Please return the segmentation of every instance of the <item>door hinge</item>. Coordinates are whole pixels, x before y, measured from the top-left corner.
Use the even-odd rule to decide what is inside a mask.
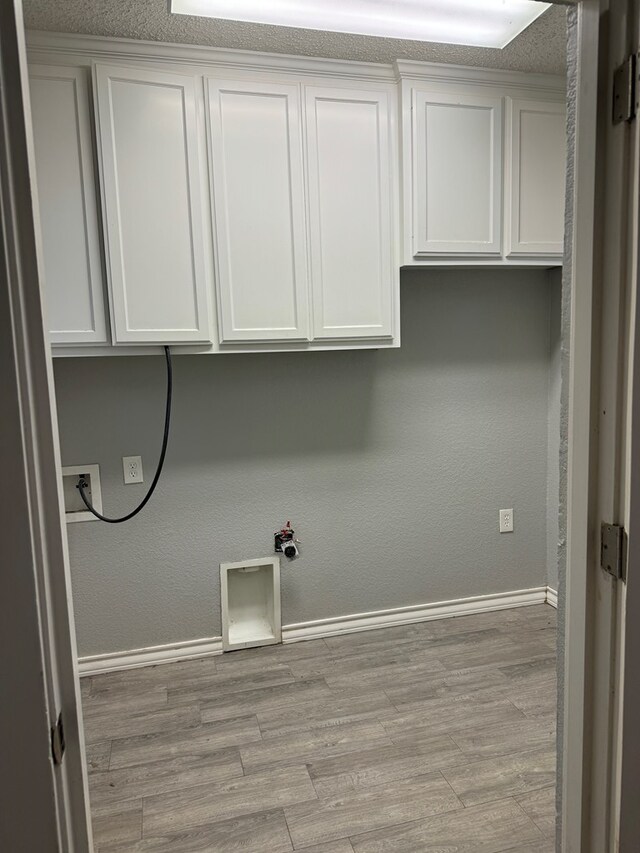
[[[65,750],[65,743],[63,723],[62,718],[62,714],[60,713],[56,723],[51,729],[51,747],[53,760],[56,765],[60,765],[62,762]]]
[[[639,63],[637,54],[632,54],[614,71],[613,92],[613,124],[632,121],[638,113],[640,90],[638,83]]]
[[[601,568],[616,579],[624,580],[625,540],[625,533],[624,528],[620,525],[605,523],[603,522],[601,526]]]

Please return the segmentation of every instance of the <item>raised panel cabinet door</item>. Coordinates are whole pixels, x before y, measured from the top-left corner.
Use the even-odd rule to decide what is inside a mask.
[[[508,103],[508,125],[510,129],[510,236],[508,253],[512,255],[561,255],[563,251],[566,167],[566,109],[564,103],[514,100]]]
[[[315,338],[335,339],[392,337],[393,329],[393,306],[398,274],[393,265],[395,238],[391,179],[389,106],[387,93],[383,92],[307,87],[306,92],[306,114],[309,184],[308,188],[313,306],[313,332]]]
[[[412,238],[413,254],[417,257],[425,255],[500,256],[502,248],[502,156],[503,110],[502,98],[425,92],[421,90],[413,90],[412,182],[413,204]]]
[[[309,330],[308,285],[302,153],[300,95],[299,86],[274,83],[209,79],[207,83],[213,189],[219,329],[221,343],[308,340]]]
[[[99,344],[107,342],[107,330],[98,210],[91,129],[89,75],[85,68],[33,65],[29,69],[37,186],[44,266],[44,284],[50,340],[53,344]]]
[[[206,182],[204,134],[200,140],[195,77],[128,67],[96,65],[94,69],[108,267],[115,344],[207,342],[211,340],[209,297],[210,284],[209,261],[204,239],[204,200],[201,185]]]

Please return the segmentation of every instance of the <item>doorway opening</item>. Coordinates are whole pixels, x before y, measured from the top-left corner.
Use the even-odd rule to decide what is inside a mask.
[[[557,512],[561,494],[560,265],[552,236],[526,241],[529,208],[514,209],[515,190],[526,186],[527,109],[537,89],[535,116],[556,114],[538,108],[553,86],[547,79],[511,80],[506,94],[490,93],[499,78],[477,64],[483,95],[466,94],[473,129],[505,145],[490,163],[499,163],[501,210],[491,207],[490,240],[477,238],[470,194],[470,235],[460,257],[450,258],[462,218],[444,210],[432,161],[411,148],[422,129],[403,105],[423,105],[425,140],[443,145],[452,103],[418,82],[419,69],[397,63],[391,80],[361,67],[357,94],[342,67],[328,85],[308,82],[323,65],[294,59],[286,75],[277,63],[255,79],[230,56],[231,67],[213,82],[205,50],[189,59],[148,46],[62,35],[54,45],[35,14],[30,46],[38,81],[73,78],[74,97],[86,87],[88,111],[111,92],[113,145],[122,122],[141,124],[135,102],[150,81],[198,107],[182,116],[200,141],[189,153],[211,177],[211,232],[201,240],[212,251],[214,280],[226,282],[213,303],[197,289],[208,276],[194,273],[193,336],[184,335],[183,389],[193,396],[179,426],[166,488],[196,492],[210,517],[224,494],[223,534],[183,502],[179,511],[158,499],[168,527],[137,528],[114,544],[97,524],[74,525],[71,544],[76,606],[97,849],[154,849],[169,834],[171,843],[221,849],[264,832],[266,849],[301,849],[327,843],[363,851],[415,831],[440,840],[464,816],[472,832],[488,813],[481,805],[496,799],[525,842],[554,845],[555,807],[553,604],[558,601],[554,554],[563,537]],[[242,146],[250,137],[245,104],[254,118],[268,100],[303,107],[301,158],[287,166],[304,191],[300,198],[314,271],[314,222],[324,236],[339,208],[322,178],[333,150],[347,157],[364,149],[370,105],[378,117],[394,113],[390,92],[396,91],[398,139],[376,137],[375,162],[399,162],[402,186],[367,201],[382,214],[396,206],[399,240],[376,265],[397,264],[400,286],[367,325],[351,319],[338,337],[329,279],[305,291],[314,334],[305,327],[305,315],[260,317],[262,340],[245,333],[259,299],[254,291],[236,315],[243,268],[231,252],[237,235],[233,207],[257,174],[233,171],[256,162],[253,149],[243,162]],[[120,296],[110,289],[102,320],[90,330],[92,358],[76,358],[78,340],[59,338],[56,378],[64,464],[102,464],[104,491],[117,496],[116,466],[124,452],[146,449],[152,410],[155,336],[135,340],[136,326],[121,308],[130,296],[124,274]],[[264,521],[256,524],[255,491],[281,509],[273,528],[293,506],[302,546],[301,563],[285,564],[283,646],[216,656],[214,579],[218,562],[266,554]],[[106,162],[105,124],[90,125],[89,144],[102,165],[94,215],[100,228],[109,227],[109,186],[126,191]],[[80,386],[90,413],[115,409],[124,392],[130,417],[119,425],[105,419],[99,446],[71,424]],[[471,761],[495,774],[508,755],[514,780],[529,772],[532,780],[502,799],[487,781],[476,795],[460,767]],[[407,179],[429,175],[426,208],[407,209]],[[461,102],[462,75],[446,82],[446,60],[438,72],[438,87]],[[201,342],[208,314],[216,313],[216,342]],[[460,706],[476,711],[459,729],[449,728]],[[363,573],[358,561],[381,568],[380,587]],[[435,792],[436,811],[419,811],[429,785]],[[244,795],[265,808],[238,806],[239,771]],[[339,148],[346,127],[356,134],[353,148]],[[110,243],[105,260],[109,282],[115,277]],[[205,352],[247,350],[210,361]],[[495,582],[494,569],[524,580]],[[513,530],[500,531],[498,512],[506,513]],[[266,115],[265,128],[278,132],[277,115]],[[315,507],[302,510],[311,483]],[[509,751],[508,729],[523,750]],[[97,63],[93,85],[82,70]],[[429,466],[415,454],[418,435]],[[230,140],[238,145],[236,161],[228,158]],[[477,244],[494,242],[483,258]],[[358,119],[344,120],[344,103]],[[364,803],[375,802],[368,824]],[[336,801],[349,803],[337,819]],[[221,190],[216,168],[229,179]],[[464,498],[467,483],[480,491]],[[252,484],[237,479],[244,467]],[[538,140],[554,138],[538,128]]]

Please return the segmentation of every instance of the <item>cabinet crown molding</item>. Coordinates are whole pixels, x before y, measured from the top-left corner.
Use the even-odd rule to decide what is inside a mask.
[[[394,67],[398,81],[409,80],[415,82],[441,83],[495,87],[520,90],[531,89],[538,93],[564,95],[566,91],[566,80],[561,76],[539,73],[531,73],[440,63],[429,63],[410,60],[396,60]]]
[[[534,90],[540,93],[564,95],[566,82],[561,76],[510,71],[452,64],[397,60],[393,65],[388,64],[271,53],[131,39],[40,31],[27,31],[27,40],[30,62],[54,62],[57,56],[68,61],[70,57],[88,66],[93,61],[107,60],[113,62],[130,61],[144,64],[148,62],[195,66],[218,67],[237,72],[262,70],[277,74],[366,81],[395,83],[406,80],[460,84]]]
[[[93,61],[156,63],[186,65],[210,69],[218,67],[235,72],[242,71],[252,72],[267,71],[273,74],[335,78],[364,81],[396,83],[396,75],[392,66],[387,64],[297,56],[191,45],[108,37],[34,31],[27,31],[27,45],[30,62],[54,61],[57,55],[67,61],[71,58],[89,65]]]

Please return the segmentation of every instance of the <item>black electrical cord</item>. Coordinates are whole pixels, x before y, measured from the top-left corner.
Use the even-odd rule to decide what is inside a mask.
[[[88,510],[101,521],[114,524],[124,522],[132,518],[142,510],[151,497],[157,485],[162,471],[167,449],[170,427],[170,421],[172,405],[173,375],[170,347],[164,346],[167,370],[167,386],[164,431],[159,460],[153,480],[147,494],[138,506],[125,516],[114,518],[107,517],[98,512],[92,505],[85,493],[88,484],[82,476],[77,485],[82,499]]]

